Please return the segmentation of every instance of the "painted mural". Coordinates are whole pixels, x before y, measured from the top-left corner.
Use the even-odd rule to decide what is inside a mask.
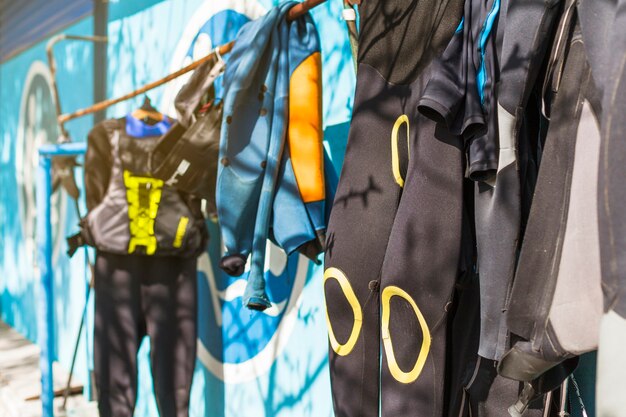
[[[45,39],[0,65],[0,307],[2,319],[33,341],[37,341],[36,304],[37,284],[39,276],[36,260],[35,227],[36,222],[35,175],[38,162],[37,147],[42,144],[57,141],[58,129],[54,121],[55,113],[51,89],[51,76],[46,60]],[[74,230],[77,219],[75,206],[64,193],[58,192],[52,198],[52,224],[54,232],[55,309],[57,324],[56,334],[59,341],[56,354],[62,364],[69,365],[85,299],[88,278],[85,272],[85,252],[81,253],[70,261],[65,254],[65,236]],[[61,106],[65,109],[83,107],[93,102],[92,91],[93,47],[88,44],[59,44],[54,50],[59,64],[57,80],[61,92],[74,92],[61,95]],[[74,140],[83,140],[92,124],[91,116],[68,124]],[[77,377],[84,381],[88,380],[88,350],[84,340],[79,351]],[[93,20],[88,18],[66,28],[65,33],[84,35],[93,33]]]
[[[246,277],[229,277],[216,267],[222,251],[217,223],[209,221],[211,240],[208,250],[199,260],[199,325],[198,358],[192,391],[192,416],[236,417],[249,415],[291,417],[332,416],[327,362],[327,347],[322,288],[322,268],[297,255],[289,257],[270,244],[266,265],[272,308],[260,313],[243,309],[241,299]],[[34,166],[38,163],[34,151],[39,144],[55,141],[58,133],[54,121],[54,104],[50,91],[50,75],[45,62],[45,40],[0,65],[0,290],[0,309],[3,319],[33,340],[37,339],[34,304],[37,278],[34,242]],[[111,0],[109,4],[107,90],[108,97],[115,97],[176,70],[207,53],[216,46],[234,39],[241,26],[265,13],[274,3],[266,0]],[[341,1],[332,1],[315,9],[312,13],[322,37],[325,143],[338,174],[345,149],[354,85],[354,72],[344,23],[341,19]],[[58,345],[58,357],[62,365],[68,366],[86,291],[85,253],[79,252],[70,262],[65,254],[64,237],[76,230],[77,214],[72,202],[60,191],[53,199],[54,258]],[[63,43],[55,48],[58,65],[58,81],[63,111],[69,111],[92,104],[93,49],[89,44]],[[148,342],[140,350],[140,392],[135,416],[157,416],[149,375]],[[187,78],[181,78],[148,94],[163,112],[173,115],[172,99]],[[68,123],[67,127],[73,140],[84,141],[93,121],[88,117]],[[87,383],[91,345],[83,342],[77,376]],[[143,97],[108,108],[107,117],[120,117],[140,105]],[[88,18],[66,29],[66,33],[89,34],[93,32],[92,18]]]

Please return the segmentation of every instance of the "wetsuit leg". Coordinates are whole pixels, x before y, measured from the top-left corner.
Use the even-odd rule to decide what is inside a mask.
[[[361,417],[378,416],[380,347],[379,287],[380,273],[401,190],[396,182],[391,170],[392,152],[390,137],[397,118],[404,113],[400,92],[403,88],[390,87],[374,68],[362,64],[359,68],[354,111],[344,163],[329,223],[325,264],[324,286],[329,323],[330,351],[330,368],[335,415],[339,417]],[[397,95],[384,92],[390,89]]]
[[[408,172],[400,203],[389,241],[382,270],[381,291],[381,303],[383,359],[381,374],[382,417],[418,415],[423,416],[441,416],[444,409],[448,313],[451,307],[458,270],[462,228],[463,188],[463,149],[460,136],[451,136],[445,128],[436,128],[436,122],[415,115],[411,127],[416,129],[417,140],[411,148]]]
[[[141,302],[147,330],[151,343],[151,361],[154,386],[160,417],[188,417],[190,392],[196,356],[197,281],[196,276],[196,259],[169,257],[143,258],[145,273],[141,283]]]
[[[94,367],[98,396],[100,417],[131,417],[135,406],[137,390],[137,351],[144,333],[143,321],[140,305],[140,285],[136,275],[141,272],[131,257],[100,252],[96,256],[95,273],[95,324],[94,347]]]
[[[521,385],[519,382],[507,379],[497,374],[497,362],[478,356],[474,370],[465,388],[466,400],[466,408],[460,416],[495,417],[505,416],[509,415],[506,410],[518,400],[518,393],[521,389]],[[540,417],[544,416],[545,395],[532,402],[524,414],[524,417]]]
[[[459,271],[462,273],[456,283],[454,304],[449,314],[446,373],[446,384],[447,394],[444,406],[448,406],[443,415],[450,417],[501,417],[511,405],[517,401],[521,386],[519,382],[506,379],[497,375],[496,362],[476,354],[479,349],[481,338],[480,330],[483,322],[481,300],[483,283],[479,281],[479,276],[471,267],[476,256],[475,238],[468,236],[468,218],[473,219],[474,182],[466,181],[466,197],[464,202],[467,213],[464,222],[464,236]],[[543,398],[532,403],[524,416],[528,417],[539,417],[543,415]],[[468,196],[469,191],[472,195]]]
[[[460,21],[463,2],[458,0],[426,1],[402,0],[396,1],[372,0],[363,3],[359,9],[361,29],[357,83],[351,127],[342,171],[328,228],[324,287],[329,321],[330,353],[330,368],[335,415],[339,417],[362,417],[379,416],[380,316],[379,291],[382,265],[401,194],[400,177],[404,178],[408,159],[407,129],[415,139],[417,130],[413,116],[416,111],[416,101],[422,90],[421,83],[416,81],[433,56],[446,44]],[[394,130],[401,139],[396,138],[396,150],[392,149],[391,140]]]

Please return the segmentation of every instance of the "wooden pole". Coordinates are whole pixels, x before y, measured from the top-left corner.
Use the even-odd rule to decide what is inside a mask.
[[[163,78],[148,84],[123,96],[113,99],[105,100],[87,108],[81,109],[69,114],[63,114],[58,117],[58,121],[62,124],[74,119],[103,110],[118,103],[131,99],[181,76],[195,69],[212,58],[216,54],[213,52],[198,60]],[[327,0],[305,0],[290,9],[287,16],[288,21],[292,21],[304,15],[311,9],[325,2]],[[219,53],[225,55],[231,51],[236,41],[232,41],[219,47]]]

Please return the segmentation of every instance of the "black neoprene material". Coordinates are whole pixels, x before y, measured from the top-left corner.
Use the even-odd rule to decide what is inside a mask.
[[[551,43],[555,24],[561,11],[563,0],[528,0],[524,1],[514,1],[508,6],[506,18],[507,30],[504,35],[502,50],[502,59],[500,63],[500,78],[501,82],[498,89],[498,103],[511,114],[516,115],[518,111],[523,110],[531,94],[537,78],[541,70],[541,63]]]
[[[113,155],[108,131],[103,123],[99,123],[89,132],[88,145],[85,157],[85,166],[89,169],[86,169],[84,178],[85,184],[85,191],[87,209],[91,210],[101,203],[108,189],[111,175],[111,168],[113,165]]]
[[[461,139],[450,135],[417,112],[417,102],[425,84],[420,79],[409,85],[394,85],[386,81],[377,70],[366,64],[359,64],[355,104],[345,159],[329,225],[326,258],[326,274],[334,275],[324,285],[330,325],[339,344],[348,345],[356,324],[353,308],[347,301],[349,292],[354,291],[353,303],[362,314],[358,337],[349,352],[336,353],[331,346],[330,365],[335,413],[337,417],[357,416],[361,417],[378,416],[380,389],[382,416],[441,414],[443,408],[446,342],[446,308],[451,299],[456,276],[460,245],[463,165]],[[426,355],[423,368],[416,379],[410,378],[408,383],[399,382],[390,369],[390,350],[400,371],[408,373],[414,368],[420,351]],[[404,183],[402,188],[394,176],[392,144],[394,125],[400,126],[395,139],[398,149],[398,172]],[[351,290],[341,289],[337,275],[344,276]],[[421,347],[427,331],[432,338],[430,347]],[[390,295],[394,288],[403,291],[409,298]],[[423,316],[425,329],[420,323],[412,301]],[[383,362],[380,368],[381,341],[384,346],[387,338],[387,347],[382,348]],[[381,340],[381,323],[388,331]],[[381,319],[381,307],[383,317],[388,313],[387,327]],[[407,126],[410,144],[407,148]]]
[[[612,59],[613,54],[610,46],[616,13],[617,0],[584,0],[579,2],[578,7],[578,12],[586,51],[592,71],[592,75],[598,88],[603,90],[610,76]]]
[[[504,9],[508,1],[483,1],[469,0],[465,2],[463,25],[458,27],[451,41],[442,55],[435,60],[432,77],[420,101],[420,111],[434,120],[446,125],[451,132],[464,137],[467,151],[468,176],[476,181],[494,177],[498,165],[497,129],[491,129],[489,121],[495,109],[495,101],[494,86],[499,75],[496,54],[495,42],[498,25],[498,14],[494,10],[494,5],[500,4],[500,9]],[[491,14],[496,16],[483,50],[481,51],[480,38],[485,35],[486,22]],[[477,78],[480,71],[485,75],[485,85],[479,85]]]
[[[414,312],[409,303],[398,298],[391,301],[389,329],[393,345],[384,345],[383,354],[381,389],[382,416],[419,415],[438,415],[445,406],[444,400],[447,335],[447,317],[457,276],[461,234],[462,202],[462,160],[460,138],[453,136],[429,122],[417,122],[417,143],[411,145],[411,158],[405,185],[392,229],[381,273],[381,297],[384,311],[385,290],[392,286],[400,288],[409,294],[423,315],[431,338],[430,350],[423,347],[424,329],[419,326]],[[418,352],[428,352],[424,368],[414,382],[400,384],[391,370],[390,351],[392,349],[400,369],[406,373],[415,365]]]
[[[569,202],[569,192],[574,161],[575,140],[584,98],[590,81],[590,73],[586,60],[584,47],[580,39],[571,44],[559,91],[552,106],[552,115],[530,214],[520,254],[518,268],[510,297],[507,320],[510,331],[540,345],[543,339],[558,274],[558,262],[560,258]]]
[[[137,352],[144,336],[149,336],[151,347],[151,366],[158,409],[161,417],[188,417],[189,399],[196,355],[197,287],[196,258],[158,257],[119,255],[97,252],[95,268],[95,310],[94,365],[98,395],[99,416],[104,417],[132,417],[137,395]]]
[[[224,270],[228,274],[232,276],[241,276],[245,270],[246,258],[241,255],[230,255],[232,256],[227,256],[221,259],[219,264],[220,268]]]
[[[499,129],[496,87],[499,80],[500,70],[499,66],[509,0],[467,0],[465,4],[463,24],[459,26],[444,53],[435,60],[433,74],[420,101],[419,110],[428,117],[447,127],[450,131],[463,137],[467,164],[467,176],[475,182],[474,212],[476,228],[477,263],[480,280],[480,299],[481,317],[479,354],[488,359],[498,360],[508,347],[508,334],[505,323],[504,309],[507,292],[514,273],[520,226],[520,183],[514,134],[515,126]]]
[[[432,59],[444,50],[461,19],[464,1],[458,0],[400,0],[392,1],[373,0],[363,1],[359,9],[360,21],[358,61],[376,68],[383,78],[394,84],[409,84],[416,80]]]
[[[497,375],[496,362],[477,355],[479,345],[481,322],[481,286],[478,276],[472,267],[476,253],[473,243],[475,238],[471,233],[472,206],[474,183],[467,180],[464,202],[467,214],[464,219],[464,226],[462,252],[459,270],[463,271],[455,286],[455,299],[449,313],[446,373],[446,394],[444,402],[444,416],[453,417],[501,417],[511,405],[516,402],[522,384]],[[543,399],[539,398],[526,412],[525,417],[543,417]]]
[[[519,382],[507,379],[497,374],[497,362],[479,357],[474,363],[474,367],[465,386],[462,407],[454,417],[500,417],[509,415],[506,410],[512,405],[516,403],[521,386]],[[523,417],[544,417],[544,396],[542,395],[531,403]],[[556,416],[556,412],[548,415]]]

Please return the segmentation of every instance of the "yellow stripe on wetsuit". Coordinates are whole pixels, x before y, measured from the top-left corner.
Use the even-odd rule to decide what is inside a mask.
[[[324,165],[322,118],[322,95],[321,54],[317,51],[305,59],[294,71],[290,79],[289,106],[288,142],[293,169],[303,202],[307,203],[325,200]]]

